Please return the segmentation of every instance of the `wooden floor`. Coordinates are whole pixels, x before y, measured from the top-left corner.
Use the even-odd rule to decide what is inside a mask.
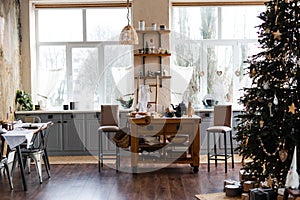
[[[38,177],[35,170],[34,165],[31,166],[32,172],[26,176],[28,184],[28,191],[24,193],[21,181],[20,172],[16,169],[13,181],[14,183],[14,190],[10,191],[6,175],[0,175],[0,199],[3,200],[9,199],[18,200],[28,199],[33,200],[83,200],[140,200],[195,200],[195,194],[221,192],[223,189],[224,179],[231,179],[238,180],[239,175],[239,170],[241,166],[239,163],[235,164],[235,168],[232,169],[229,162],[228,167],[228,173],[224,174],[224,164],[219,164],[216,169],[212,164],[210,173],[207,172],[207,164],[200,164],[199,172],[195,174],[190,166],[185,164],[173,164],[165,168],[156,171],[145,173],[134,174],[122,171],[117,173],[114,169],[104,166],[103,170],[99,174],[97,164],[79,164],[57,165],[51,165],[51,179],[48,179],[45,171],[43,171],[44,182],[39,185]]]

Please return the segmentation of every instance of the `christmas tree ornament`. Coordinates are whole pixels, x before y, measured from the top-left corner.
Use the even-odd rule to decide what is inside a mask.
[[[297,149],[295,145],[294,152],[291,165],[287,175],[286,180],[285,187],[288,188],[297,189],[299,186],[299,176],[297,172]]]
[[[294,103],[292,103],[291,106],[287,106],[289,107],[289,111],[287,112],[292,112],[290,113],[295,114],[296,108]]]
[[[284,149],[283,149],[279,151],[279,157],[282,162],[285,162],[288,156],[288,151]]]
[[[274,94],[274,98],[273,103],[274,105],[278,105],[278,99],[276,95],[277,94]]]
[[[255,69],[251,69],[250,74],[251,79],[253,76],[255,76],[256,72]]]
[[[264,124],[264,121],[262,120],[259,121],[260,128],[263,128]]]
[[[202,77],[206,74],[205,73],[204,71],[200,71],[199,75],[201,76],[199,77]]]
[[[238,69],[237,71],[236,69],[235,74],[237,77],[240,76],[241,73]]]
[[[274,37],[274,39],[281,40],[281,36],[282,34],[279,29],[277,31],[272,33]]]
[[[270,88],[269,85],[269,81],[264,81],[263,84],[263,88],[266,90]]]
[[[217,73],[218,76],[221,76],[222,75],[222,71],[220,70],[218,70]]]
[[[289,89],[289,83],[288,82],[284,82],[283,87],[285,89]]]
[[[270,115],[270,117],[273,117],[272,109],[272,105],[273,105],[270,101],[268,104]]]
[[[288,156],[288,152],[289,151],[285,150],[285,139],[282,145],[282,150],[279,151],[279,157],[282,162],[285,162]]]

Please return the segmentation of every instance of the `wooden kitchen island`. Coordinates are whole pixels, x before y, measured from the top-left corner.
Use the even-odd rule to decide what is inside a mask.
[[[200,128],[201,118],[196,115],[192,117],[175,117],[171,118],[161,117],[131,118],[129,120],[131,136],[131,165],[133,173],[138,173],[138,163],[163,163],[168,164],[175,163],[188,164],[193,167],[193,170],[196,174],[199,170],[200,137]],[[156,156],[151,156],[152,153]]]

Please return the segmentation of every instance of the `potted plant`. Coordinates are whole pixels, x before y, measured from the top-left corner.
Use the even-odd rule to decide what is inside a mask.
[[[123,108],[127,109],[131,108],[131,107],[133,103],[134,98],[132,96],[128,97],[130,98],[126,100],[123,98],[126,96],[132,95],[131,94],[127,94],[129,95],[126,95],[123,97],[120,97],[115,100],[119,101]]]
[[[31,97],[29,94],[22,90],[17,90],[16,95],[15,101],[17,108],[17,110],[24,110],[28,111],[33,110],[33,105]]]

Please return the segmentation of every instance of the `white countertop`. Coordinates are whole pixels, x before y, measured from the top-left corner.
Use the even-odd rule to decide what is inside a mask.
[[[77,113],[91,113],[100,112],[100,108],[99,110],[93,109],[94,110],[89,109],[85,110],[57,110],[53,109],[55,110],[42,110],[24,111],[17,111],[14,113],[19,114],[60,114]],[[195,109],[195,112],[213,112],[213,108],[201,108],[199,109]],[[131,112],[134,110],[132,109],[120,109],[120,112],[126,113]],[[233,108],[233,112],[239,112],[244,110],[241,108]]]

